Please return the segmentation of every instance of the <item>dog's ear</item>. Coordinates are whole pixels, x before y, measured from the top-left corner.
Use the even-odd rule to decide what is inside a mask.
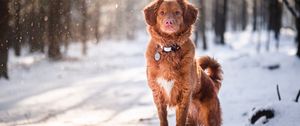
[[[150,4],[146,7],[144,9],[145,21],[146,19],[147,24],[152,26],[155,25],[156,25],[156,23],[157,11],[159,7],[163,1],[164,0],[156,0]]]
[[[189,4],[186,4],[184,16],[184,23],[188,26],[189,26],[195,23],[195,22],[197,18],[198,12],[197,7],[196,9],[193,5]]]

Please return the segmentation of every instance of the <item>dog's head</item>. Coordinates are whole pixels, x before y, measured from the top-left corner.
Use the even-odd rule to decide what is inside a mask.
[[[191,25],[195,23],[197,16],[198,12],[196,8],[190,4],[185,0],[156,0],[144,9],[145,19],[148,25],[152,27],[156,27],[163,32],[167,34],[171,34],[179,32],[191,27]]]

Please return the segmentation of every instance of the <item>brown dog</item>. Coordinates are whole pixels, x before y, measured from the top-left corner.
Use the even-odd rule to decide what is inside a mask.
[[[194,24],[198,13],[197,9],[184,0],[156,0],[144,9],[145,18],[148,25],[148,30],[151,36],[151,38],[146,52],[148,85],[152,89],[154,101],[157,107],[161,126],[168,126],[167,115],[167,107],[176,107],[176,126],[192,125],[193,126],[221,126],[221,111],[219,101],[217,95],[221,85],[222,75],[222,71],[220,65],[213,59],[207,56],[195,60],[195,47],[193,43],[189,38],[191,34],[192,25]]]

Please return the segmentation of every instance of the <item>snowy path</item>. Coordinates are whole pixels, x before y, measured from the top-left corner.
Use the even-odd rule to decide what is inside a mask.
[[[0,80],[0,126],[28,125],[59,126],[81,126],[85,125],[92,126],[155,126],[158,122],[152,100],[151,93],[146,83],[144,51],[146,47],[145,39],[142,38],[136,42],[105,42],[98,45],[90,44],[89,56],[85,57],[80,56],[80,46],[76,44],[71,47],[68,56],[75,57],[65,61],[55,62],[49,61],[44,57],[40,55],[30,55],[19,58],[11,56],[10,63],[10,81]],[[226,47],[216,47],[208,52],[198,52],[199,55],[207,54],[213,56],[220,61],[223,66],[225,74],[223,84],[219,95],[223,111],[224,126],[240,126],[246,124],[248,117],[248,113],[254,107],[258,105],[263,105],[277,101],[275,89],[275,85],[279,84],[281,89],[283,100],[290,101],[295,98],[297,92],[300,88],[298,81],[300,72],[300,60],[289,54],[293,47],[291,43],[285,42],[293,40],[293,36],[287,34],[283,36],[282,51],[276,52],[257,54],[253,53],[253,46],[248,46],[249,43],[232,43],[233,47],[238,49],[232,50]],[[244,34],[243,38],[229,37],[230,40],[239,41],[249,39],[249,34]],[[266,68],[270,65],[275,65],[277,64],[281,65],[279,69],[271,71]],[[174,124],[174,114],[170,114],[171,125]]]

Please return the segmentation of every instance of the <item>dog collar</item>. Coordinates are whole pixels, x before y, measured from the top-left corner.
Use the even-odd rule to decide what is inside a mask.
[[[174,51],[175,52],[179,50],[180,48],[181,47],[176,44],[173,45],[169,46],[160,46],[161,49],[162,47],[163,52],[167,52],[166,53]]]
[[[173,51],[174,52],[178,51],[180,48],[181,47],[176,44],[169,46],[159,46],[159,44],[157,48],[161,48],[162,50],[162,52],[168,53]],[[154,58],[156,61],[159,61],[161,57],[161,55],[158,49],[157,49],[155,53]]]

